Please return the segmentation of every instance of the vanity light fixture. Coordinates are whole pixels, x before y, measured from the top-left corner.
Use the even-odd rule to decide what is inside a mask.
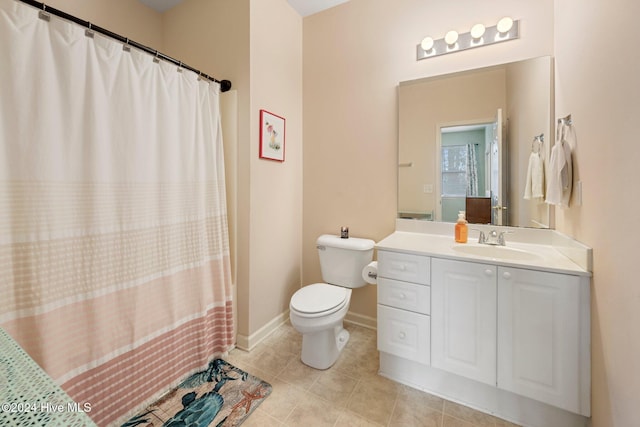
[[[420,44],[417,45],[417,60],[420,60],[445,54],[497,43],[519,38],[519,20],[514,20],[509,17],[504,17],[495,25],[490,27],[486,27],[482,24],[475,24],[468,33],[460,34],[454,30],[447,32],[444,38],[435,40],[431,37],[425,37]]]

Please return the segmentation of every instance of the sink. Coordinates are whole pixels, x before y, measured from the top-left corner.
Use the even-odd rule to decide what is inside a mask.
[[[461,245],[459,246],[454,246],[452,249],[456,252],[464,254],[495,259],[518,261],[531,261],[540,259],[539,255],[518,249],[503,246],[487,245]]]

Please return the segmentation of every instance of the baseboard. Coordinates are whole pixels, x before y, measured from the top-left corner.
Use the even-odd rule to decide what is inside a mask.
[[[345,317],[344,322],[375,330],[377,329],[377,318],[367,316],[349,311]]]
[[[237,334],[235,347],[242,350],[250,351],[279,327],[289,319],[289,311],[288,310],[274,318],[261,328],[249,336]],[[377,327],[377,319],[372,317],[350,312],[348,312],[344,320],[344,322],[375,330]]]
[[[242,350],[250,351],[263,340],[289,319],[289,311],[287,310],[286,312],[282,313],[274,318],[257,331],[248,336],[240,334],[237,334],[236,339],[236,347]]]
[[[437,369],[430,366],[389,354],[384,352],[380,352],[380,375],[409,386],[443,398],[501,418],[526,427],[547,427],[551,426],[574,427],[587,427],[590,423],[590,419],[586,416],[581,415],[506,391],[493,386],[472,380]]]

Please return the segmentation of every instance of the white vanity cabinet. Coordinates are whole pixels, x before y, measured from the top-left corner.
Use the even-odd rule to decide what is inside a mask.
[[[424,364],[430,364],[430,310],[431,306],[430,281],[430,257],[390,252],[378,251],[378,304],[377,308],[378,322],[378,349],[383,352]]]
[[[492,265],[432,258],[432,366],[446,371],[495,386],[496,382],[497,304],[496,294],[497,290],[497,267]]]
[[[403,227],[376,244],[378,260],[378,346],[380,361],[380,375],[526,427],[585,427],[589,426],[591,385],[590,362],[590,280],[593,262],[591,248],[552,230],[516,229],[519,241],[509,241],[504,248],[470,242],[464,246],[453,242],[451,224],[398,220],[397,227]]]

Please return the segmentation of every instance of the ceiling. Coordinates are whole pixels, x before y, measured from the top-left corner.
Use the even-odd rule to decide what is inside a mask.
[[[338,5],[349,0],[287,0],[290,5],[302,16],[304,17]],[[138,0],[142,3],[160,12],[163,12],[175,6],[184,0]]]

